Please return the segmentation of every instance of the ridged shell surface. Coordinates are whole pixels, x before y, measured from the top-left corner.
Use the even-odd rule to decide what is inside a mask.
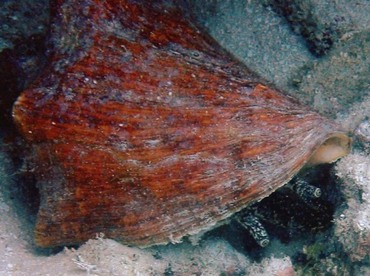
[[[35,171],[41,198],[35,233],[36,244],[43,247],[81,243],[101,232],[130,245],[145,246],[179,241],[182,237],[212,228],[246,206],[267,196],[290,180],[305,164],[315,150],[327,139],[339,131],[336,125],[300,104],[295,100],[265,85],[242,65],[231,57],[184,16],[179,8],[167,1],[92,0],[55,2],[49,64],[36,83],[20,96],[14,107],[14,118],[21,132],[32,145],[32,152],[29,159]]]

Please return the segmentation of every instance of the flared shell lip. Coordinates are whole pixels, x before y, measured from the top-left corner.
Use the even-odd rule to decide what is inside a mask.
[[[341,158],[349,154],[351,150],[352,144],[352,139],[348,133],[338,131],[330,134],[324,139],[322,143],[317,146],[313,151],[313,152],[307,160],[303,167],[306,165],[311,166],[327,163],[329,164],[335,162]],[[327,156],[328,160],[314,160],[318,152],[324,147],[334,147],[341,151],[335,152],[338,153],[331,156]],[[327,152],[328,155],[330,154]]]
[[[241,208],[238,212],[254,203],[258,202],[274,193],[274,192],[288,183],[301,171],[307,168],[313,167],[317,165],[324,164],[329,164],[333,163],[350,153],[352,144],[352,138],[345,132],[340,131],[336,131],[328,134],[323,138],[321,143],[319,143],[312,149],[312,153],[306,158],[304,159],[305,161],[292,171],[285,180],[280,183],[282,184],[277,185],[276,188],[270,190],[270,192],[265,194],[254,201],[250,204]],[[322,146],[329,142],[330,140],[335,138],[339,139],[341,148],[343,146],[343,154],[340,155],[333,158],[329,161],[325,162],[313,163],[311,161],[314,156],[315,156]]]

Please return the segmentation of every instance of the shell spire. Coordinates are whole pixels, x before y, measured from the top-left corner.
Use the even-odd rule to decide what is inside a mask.
[[[209,37],[194,26],[171,1],[88,0],[81,1],[65,0],[55,2],[54,27],[51,40],[54,44],[48,67],[35,84],[21,94],[14,106],[13,117],[20,131],[33,147],[31,159],[34,165],[41,199],[35,230],[35,240],[40,247],[48,247],[81,243],[101,232],[107,237],[114,238],[131,245],[144,246],[180,241],[184,236],[201,232],[216,226],[236,212],[265,197],[286,183],[307,163],[330,162],[348,153],[350,140],[337,125],[304,107],[295,100],[265,85],[246,68],[227,54]]]

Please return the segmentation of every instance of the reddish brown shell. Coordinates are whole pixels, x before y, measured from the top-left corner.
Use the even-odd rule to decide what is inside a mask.
[[[339,133],[336,125],[299,104],[293,99],[260,83],[247,69],[231,58],[211,39],[200,31],[182,15],[181,11],[167,1],[93,0],[57,0],[52,40],[54,44],[53,55],[48,67],[33,87],[23,92],[14,106],[14,118],[21,132],[33,145],[33,159],[41,198],[35,233],[37,245],[45,247],[80,243],[100,232],[129,244],[143,246],[178,241],[184,236],[208,229],[250,204],[267,196],[292,178],[305,164],[320,145],[328,139],[339,139],[342,147],[348,147],[348,139]]]

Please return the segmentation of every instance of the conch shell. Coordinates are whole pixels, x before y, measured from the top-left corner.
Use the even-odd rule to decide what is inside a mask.
[[[301,168],[309,163],[331,162],[348,153],[350,140],[337,125],[298,103],[295,99],[265,85],[246,68],[221,49],[218,44],[192,24],[171,1],[89,0],[60,0],[55,3],[54,27],[51,41],[55,44],[49,64],[36,83],[21,94],[14,106],[13,115],[20,132],[32,145],[32,154],[28,159],[34,167],[41,199],[36,224],[35,239],[38,246],[48,247],[81,243],[101,232],[124,243],[137,246],[147,246],[181,241],[182,237],[211,229],[245,207],[266,197],[289,181]]]

